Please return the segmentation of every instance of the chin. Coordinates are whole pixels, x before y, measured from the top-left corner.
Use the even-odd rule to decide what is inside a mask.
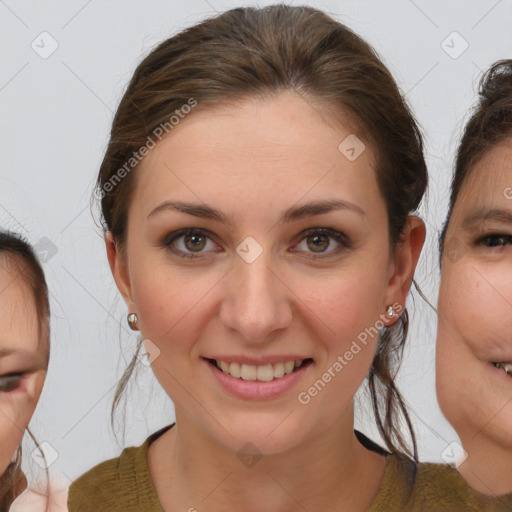
[[[483,434],[490,439],[489,440],[495,444],[500,451],[500,455],[509,459],[512,455],[512,405],[509,405],[506,413],[495,422],[490,419],[489,429],[484,429]]]
[[[226,422],[230,426],[225,430],[216,423],[208,428],[215,428],[214,432],[210,431],[210,435],[229,450],[238,454],[242,452],[253,452],[258,455],[270,455],[283,453],[293,448],[304,441],[304,422],[299,426],[293,414],[287,417],[287,413],[277,415],[257,413],[241,413],[239,418],[233,418]]]

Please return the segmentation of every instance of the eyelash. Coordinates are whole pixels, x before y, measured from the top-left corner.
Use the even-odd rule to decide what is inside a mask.
[[[313,256],[308,259],[317,259],[331,256],[340,252],[344,249],[351,247],[348,239],[344,234],[328,228],[313,228],[306,231],[298,243],[309,237],[317,235],[326,236],[333,239],[341,245],[341,247],[327,253],[309,253]],[[170,248],[175,241],[188,235],[198,235],[210,239],[212,239],[205,230],[194,228],[188,228],[188,229],[177,231],[166,236],[162,243],[165,248]],[[201,256],[196,256],[196,254],[200,255],[205,253],[200,252],[196,253],[185,253],[181,250],[171,249],[174,253],[183,258],[188,259],[196,259]],[[322,256],[326,254],[328,256]]]
[[[17,390],[21,385],[23,378],[26,375],[23,373],[13,373],[1,376],[0,377],[0,393],[9,393]],[[16,383],[15,387],[9,387],[9,383],[13,381]]]
[[[512,235],[500,234],[488,234],[484,236],[477,239],[476,244],[480,246],[484,246],[488,248],[502,248],[508,244],[512,244]],[[504,242],[502,245],[488,245],[487,241],[488,242],[492,241],[496,241],[503,238]]]

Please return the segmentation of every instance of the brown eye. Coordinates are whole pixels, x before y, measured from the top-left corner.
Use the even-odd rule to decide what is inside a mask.
[[[188,234],[190,235],[185,235],[184,239],[184,243],[187,249],[191,250],[193,252],[202,250],[206,244],[206,237],[200,234]]]
[[[162,243],[163,247],[167,248],[180,257],[192,259],[207,256],[210,252],[218,250],[217,246],[209,235],[202,230],[189,228],[187,229],[172,233],[165,237]]]
[[[296,250],[311,255],[320,255],[320,257],[326,257],[335,255],[342,252],[343,250],[350,249],[351,245],[350,241],[344,234],[328,228],[314,228],[305,233],[303,237],[294,249],[294,253]]]
[[[315,252],[324,252],[328,248],[330,243],[329,238],[325,235],[315,235],[307,237],[308,247],[310,248]]]
[[[498,235],[488,235],[480,239],[479,243],[487,247],[503,247],[507,245],[512,243],[512,237],[507,235],[496,234]]]
[[[12,391],[18,388],[21,384],[22,379],[24,374],[10,374],[12,375],[0,376],[0,392],[7,392]]]

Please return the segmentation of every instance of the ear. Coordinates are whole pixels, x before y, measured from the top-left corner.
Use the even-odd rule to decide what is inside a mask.
[[[135,304],[132,298],[132,289],[127,260],[125,256],[120,251],[117,242],[115,241],[111,232],[107,231],[105,235],[105,240],[107,255],[111,271],[117,287],[123,298],[127,306],[129,312],[136,312]]]
[[[394,253],[394,258],[390,267],[391,270],[385,295],[385,307],[392,305],[397,315],[391,319],[386,318],[386,324],[391,325],[397,321],[400,313],[405,307],[406,299],[410,289],[418,261],[426,236],[426,229],[423,220],[415,216],[409,216],[406,222],[401,241],[397,243]],[[397,310],[399,304],[401,309]]]

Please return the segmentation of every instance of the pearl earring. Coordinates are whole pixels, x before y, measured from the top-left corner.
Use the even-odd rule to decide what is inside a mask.
[[[386,314],[388,318],[393,318],[397,315],[396,314],[394,310],[392,305],[388,306]]]
[[[134,313],[129,313],[127,317],[127,321],[130,328],[131,329],[135,331],[138,330],[136,325],[138,320],[138,318],[136,314]]]

